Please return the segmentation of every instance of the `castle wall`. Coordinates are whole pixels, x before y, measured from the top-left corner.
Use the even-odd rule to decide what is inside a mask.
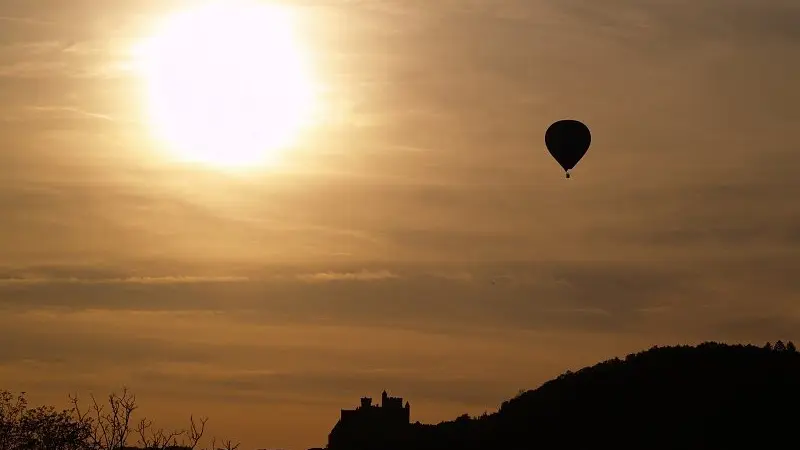
[[[402,397],[388,397],[384,392],[381,405],[371,405],[371,399],[367,397],[362,398],[360,406],[353,410],[341,410],[341,418],[334,427],[329,435],[329,442],[328,447],[332,449],[345,448],[361,448],[362,444],[371,443],[373,445],[398,433],[402,433],[410,423],[410,404],[403,405]]]

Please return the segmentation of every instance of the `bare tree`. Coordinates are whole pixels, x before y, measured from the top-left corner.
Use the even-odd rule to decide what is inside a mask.
[[[205,426],[208,419],[207,417],[200,417],[199,427],[195,421],[193,416],[190,416],[190,427],[187,433],[187,441],[184,445],[191,448],[191,449],[195,449],[199,442],[202,438],[204,434],[205,430]]]
[[[123,388],[122,394],[112,393],[108,395],[108,405],[99,404],[94,395],[91,395],[92,405],[84,411],[81,410],[77,395],[70,398],[75,413],[79,421],[86,423],[90,426],[91,431],[89,439],[92,446],[100,450],[121,450],[127,445],[128,437],[133,430],[130,425],[133,412],[138,408],[135,396],[129,393],[127,388]]]
[[[144,449],[161,450],[179,446],[193,450],[195,449],[202,438],[205,431],[205,425],[208,419],[203,416],[197,423],[192,415],[190,418],[190,425],[188,429],[182,430],[167,431],[162,428],[153,428],[153,421],[143,418],[138,425],[136,431],[139,436],[139,443]],[[177,438],[181,438],[180,443]]]
[[[230,440],[222,441],[221,439],[218,445],[217,440],[218,439],[214,438],[212,440],[211,447],[207,450],[237,450],[241,443],[234,443]]]
[[[156,429],[152,427],[153,422],[143,418],[139,423],[136,431],[139,436],[139,443],[143,449],[161,450],[178,445],[177,438],[184,434],[185,430],[170,431],[166,431],[162,428]]]

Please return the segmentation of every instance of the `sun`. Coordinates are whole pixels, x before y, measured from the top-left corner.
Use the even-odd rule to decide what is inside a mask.
[[[295,36],[292,17],[287,9],[253,0],[224,0],[206,2],[166,18],[149,37],[137,46],[138,63],[146,88],[147,114],[152,130],[168,149],[171,155],[183,161],[199,163],[221,168],[259,166],[277,161],[285,150],[293,145],[312,120],[315,101],[315,86],[311,78],[306,54]]]

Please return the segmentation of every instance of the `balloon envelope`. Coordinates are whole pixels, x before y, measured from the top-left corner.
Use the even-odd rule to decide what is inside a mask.
[[[576,120],[561,120],[552,124],[547,130],[545,134],[545,143],[551,155],[561,166],[566,171],[573,169],[586,153],[591,143],[591,134],[589,128],[581,122]]]

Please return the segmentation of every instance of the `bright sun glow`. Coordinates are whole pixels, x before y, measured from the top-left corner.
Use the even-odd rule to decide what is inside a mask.
[[[139,62],[147,87],[150,120],[154,131],[179,159],[221,167],[243,167],[267,164],[275,161],[283,150],[292,145],[311,120],[315,94],[304,54],[295,37],[290,16],[286,10],[252,0],[222,0],[203,4],[169,18],[138,48]]]

